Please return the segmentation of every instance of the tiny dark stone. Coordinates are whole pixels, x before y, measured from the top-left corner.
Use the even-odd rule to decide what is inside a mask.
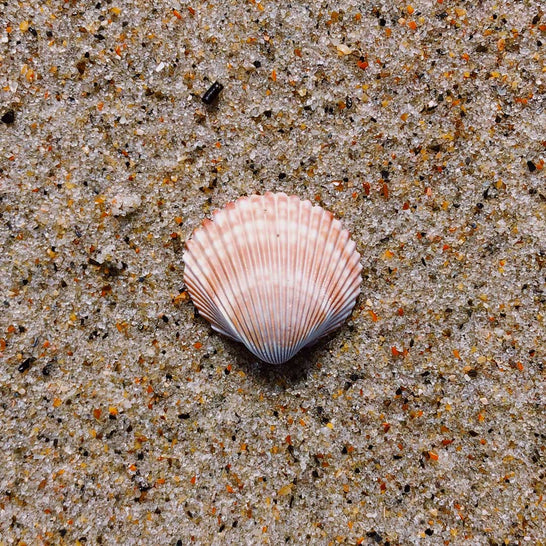
[[[85,73],[86,67],[86,62],[82,60],[76,64],[76,67],[80,75],[82,75]]]
[[[162,315],[161,318],[164,321],[162,322],[168,323],[169,321],[169,317],[165,315]]]
[[[409,493],[410,491],[410,485],[406,484],[404,487],[404,493]]]
[[[527,162],[527,166],[530,172],[534,172],[536,169],[536,167],[533,161],[529,160]]]
[[[475,437],[478,436],[478,433],[472,430],[471,430],[468,432],[471,437]]]
[[[34,37],[37,37],[38,35],[37,31],[32,27],[29,27],[28,30]]]
[[[421,263],[425,266],[427,265],[426,262],[425,258],[421,258]]]
[[[315,478],[315,479],[319,477],[319,474],[317,470],[313,470],[312,473],[313,478]]]
[[[67,531],[66,529],[60,529],[59,531],[59,535],[60,533],[61,537],[64,537],[66,535]]]
[[[202,102],[207,105],[211,105],[217,100],[220,93],[223,90],[224,86],[218,82],[214,82],[209,88],[202,96]]]
[[[9,124],[13,124],[15,120],[15,112],[12,110],[8,110],[3,114],[1,118],[0,118],[2,122],[9,125]]]
[[[282,172],[278,175],[279,180],[282,180],[286,178],[286,173]]]
[[[538,24],[538,23],[540,20],[540,14],[539,16],[538,14],[534,16],[532,20],[532,24],[534,25]]]
[[[166,379],[170,381],[170,380],[174,379],[173,378],[172,374],[168,373],[166,375]]]
[[[272,114],[272,110],[267,110],[262,113],[268,118],[271,118]]]
[[[479,209],[483,209],[484,206],[483,203],[479,202],[480,203],[477,203],[476,207]]]
[[[429,536],[430,536],[435,532],[432,529],[428,528],[425,530],[425,534]]]
[[[375,531],[369,531],[371,532],[367,532],[366,534],[368,537],[373,539],[376,543],[379,543],[383,540],[381,535],[380,535]]]
[[[349,378],[351,381],[355,382],[360,379],[359,375],[354,373],[350,375]]]
[[[383,27],[386,25],[386,20],[384,18],[380,18],[379,20],[379,24],[382,28]]]
[[[253,60],[253,64],[256,68],[260,68],[262,66],[260,61],[259,60],[255,60],[254,62]]]
[[[347,454],[348,452],[347,447],[345,446],[343,446],[341,453],[343,454]]]
[[[178,416],[179,419],[188,419],[190,418],[190,414],[188,413],[180,413]]]
[[[219,531],[218,531],[219,533],[223,531],[225,528],[225,524],[223,524],[219,527]]]
[[[472,378],[476,378],[478,374],[478,371],[476,369],[472,369],[467,372],[467,375]]]
[[[29,357],[26,359],[19,365],[18,370],[21,373],[23,373],[29,369],[30,369],[31,365],[37,360],[33,357]]]

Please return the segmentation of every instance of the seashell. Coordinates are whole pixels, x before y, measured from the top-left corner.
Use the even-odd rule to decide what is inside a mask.
[[[295,196],[269,192],[262,196],[243,197],[214,212],[212,220],[205,220],[186,243],[184,280],[194,304],[215,330],[245,345],[256,356],[267,363],[278,364],[288,361],[299,351],[339,327],[351,312],[360,291],[361,275],[360,256],[348,232],[331,213]]]

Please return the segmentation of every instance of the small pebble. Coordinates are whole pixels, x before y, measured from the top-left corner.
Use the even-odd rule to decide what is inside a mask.
[[[223,90],[224,86],[218,82],[214,82],[209,88],[202,97],[202,102],[207,105],[211,105],[217,100],[220,93]]]
[[[8,110],[3,114],[1,118],[0,118],[2,122],[8,125],[13,124],[15,120],[15,112],[12,110]]]

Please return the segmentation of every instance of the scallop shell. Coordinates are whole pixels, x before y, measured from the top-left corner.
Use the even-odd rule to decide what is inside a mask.
[[[348,232],[331,213],[295,196],[269,192],[262,196],[256,195],[241,198],[214,212],[212,220],[205,220],[188,241],[184,255],[185,267],[184,280],[194,304],[215,330],[245,345],[256,356],[267,363],[278,364],[288,361],[300,350],[339,327],[351,312],[360,290],[361,276],[360,256]]]

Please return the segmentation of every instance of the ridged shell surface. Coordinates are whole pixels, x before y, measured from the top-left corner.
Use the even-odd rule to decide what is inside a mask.
[[[351,312],[360,290],[361,274],[360,257],[348,233],[331,213],[297,197],[278,192],[239,198],[213,214],[212,220],[205,220],[188,241],[184,257],[185,265],[184,280],[194,304],[215,330],[243,343],[252,353],[265,362],[276,364],[286,362],[304,347],[339,327]]]

